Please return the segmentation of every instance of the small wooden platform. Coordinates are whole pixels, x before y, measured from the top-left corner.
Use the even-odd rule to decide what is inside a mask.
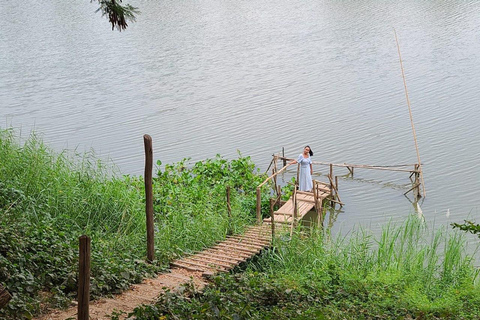
[[[311,192],[299,191],[296,192],[297,204],[297,215],[296,220],[299,221],[309,212],[313,210],[315,206],[315,198],[313,190]],[[291,225],[294,221],[293,217],[294,215],[294,201],[292,196],[283,206],[273,213],[275,223],[284,224],[289,224]],[[329,185],[323,182],[317,181],[316,180],[318,205],[321,207],[324,200],[331,197],[332,193]],[[271,224],[271,218],[269,217],[263,219],[264,223]]]
[[[235,267],[251,258],[262,250],[270,246],[272,238],[271,229],[268,225],[261,225],[259,226],[253,226],[247,229],[243,234],[239,235],[230,236],[225,240],[212,247],[206,249],[202,251],[175,261],[171,263],[171,267],[181,268],[190,271],[201,272],[203,276],[210,276],[220,272],[227,272]]]

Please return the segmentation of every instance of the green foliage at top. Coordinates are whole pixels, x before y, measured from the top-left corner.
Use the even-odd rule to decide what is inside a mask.
[[[245,204],[252,203],[256,195],[245,192],[259,179],[249,158],[240,158],[230,162],[219,157],[196,164],[189,170],[184,162],[173,165],[167,165],[164,171],[160,170],[154,180],[156,203],[155,221],[156,261],[151,265],[144,263],[146,252],[144,182],[141,177],[121,176],[88,154],[71,156],[65,152],[57,154],[44,145],[38,137],[33,135],[23,143],[19,142],[11,130],[0,130],[0,281],[13,295],[12,301],[0,311],[0,319],[28,319],[40,312],[40,305],[51,306],[65,306],[75,298],[77,287],[78,237],[83,234],[91,236],[91,294],[94,298],[124,290],[134,283],[163,269],[170,260],[187,252],[201,249],[225,237],[226,233],[239,230],[252,221],[251,208],[244,213]],[[232,217],[226,214],[225,188],[227,183],[232,186]]]
[[[308,236],[297,234],[292,238],[282,237],[277,239],[273,248],[266,252],[241,275],[221,275],[214,279],[214,284],[202,292],[195,292],[189,285],[185,289],[185,294],[169,293],[163,295],[155,305],[137,308],[132,314],[141,319],[353,319],[478,319],[480,315],[480,289],[477,282],[478,272],[472,264],[471,258],[464,253],[465,241],[459,233],[449,233],[444,229],[435,231],[428,228],[415,218],[409,218],[403,225],[395,226],[391,224],[386,225],[381,235],[376,237],[362,230],[355,231],[349,238],[336,237],[333,241],[325,234],[313,232]]]
[[[132,21],[133,23],[136,19],[136,14],[139,14],[138,8],[132,6],[128,4],[124,6],[120,4],[123,0],[97,0],[100,6],[96,12],[100,11],[102,14],[102,16],[107,16],[109,21],[112,26],[112,31],[116,27],[118,31],[125,30],[128,26],[127,21]]]

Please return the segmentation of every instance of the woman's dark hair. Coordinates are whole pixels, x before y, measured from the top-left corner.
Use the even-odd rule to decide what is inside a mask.
[[[309,150],[309,155],[312,156],[313,156],[313,152],[311,148],[309,148],[311,147],[307,145],[307,146],[304,147],[307,148],[308,146]]]

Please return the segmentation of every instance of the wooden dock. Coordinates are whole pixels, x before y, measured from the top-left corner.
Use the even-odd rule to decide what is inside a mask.
[[[332,198],[332,193],[330,185],[319,181],[314,181],[314,186],[315,189],[309,192],[301,191],[294,191],[294,195],[277,210],[273,212],[273,219],[274,223],[291,225],[301,220],[311,211],[315,210],[316,213],[321,215],[325,200],[328,200]],[[262,219],[265,224],[272,224],[272,217]]]

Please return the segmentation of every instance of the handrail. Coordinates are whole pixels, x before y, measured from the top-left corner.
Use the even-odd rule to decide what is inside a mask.
[[[264,185],[270,180],[274,177],[281,173],[281,172],[285,171],[287,167],[293,164],[294,163],[288,163],[288,164],[278,171],[270,176],[257,187],[257,188],[261,188]]]
[[[411,164],[389,165],[371,165],[349,164],[345,163],[341,164],[337,164],[325,162],[316,161],[312,161],[312,164],[323,165],[330,165],[339,167],[354,168],[374,169],[377,170],[395,171],[406,172],[419,172],[418,170],[414,169],[413,170],[407,169],[401,169],[398,167],[403,167],[414,166],[417,164]],[[277,157],[282,160],[291,161],[296,160],[291,158],[281,157]]]

